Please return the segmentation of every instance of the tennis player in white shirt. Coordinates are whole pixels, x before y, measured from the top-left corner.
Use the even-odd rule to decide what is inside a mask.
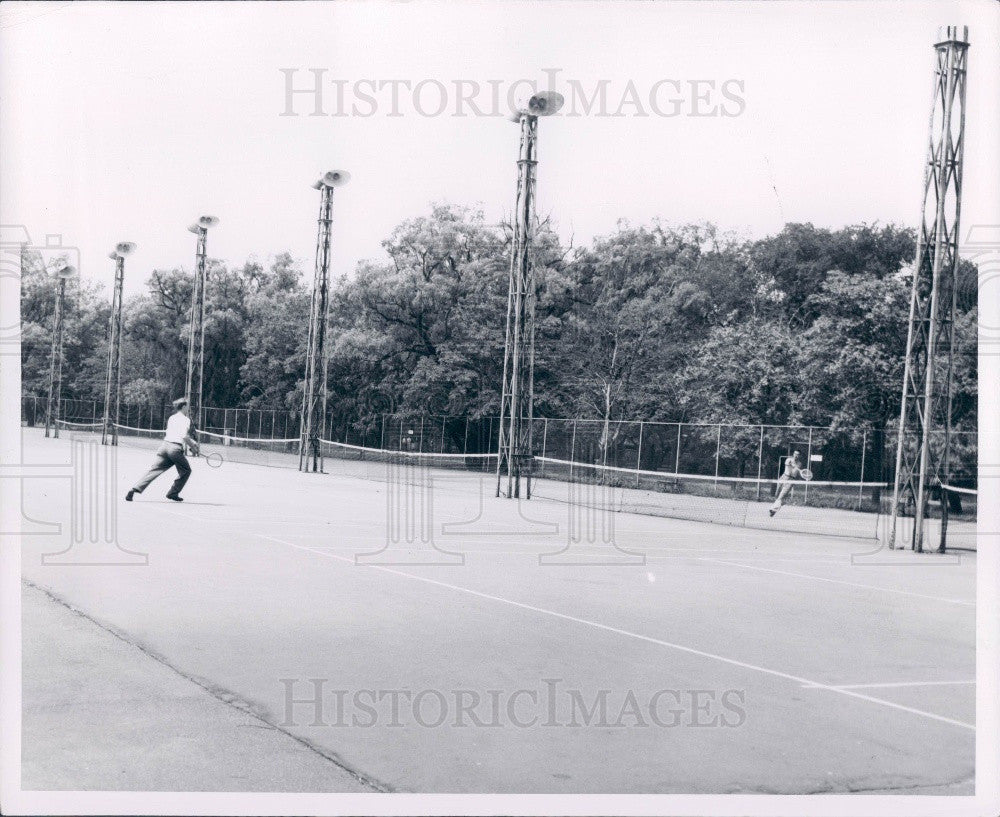
[[[191,474],[191,468],[185,455],[184,444],[188,443],[197,456],[200,447],[197,442],[191,435],[191,421],[189,415],[189,406],[187,398],[180,398],[171,403],[176,412],[169,417],[163,443],[157,452],[157,459],[151,468],[126,495],[126,501],[132,501],[135,494],[141,494],[150,483],[172,467],[176,467],[178,475],[166,496],[173,501],[184,501],[179,495]]]
[[[810,479],[812,473],[802,467],[801,454],[797,449],[790,458],[786,458],[784,471],[778,480],[778,492],[775,500],[769,509],[769,515],[773,517],[783,505],[786,497],[793,487],[792,482],[795,478]]]

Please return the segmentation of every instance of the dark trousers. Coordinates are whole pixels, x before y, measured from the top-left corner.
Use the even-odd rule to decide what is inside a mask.
[[[141,494],[150,483],[172,467],[176,467],[178,475],[167,495],[178,495],[186,483],[191,473],[191,469],[184,452],[183,445],[165,442],[158,450],[156,456],[157,458],[150,470],[137,482],[133,489],[137,493]]]

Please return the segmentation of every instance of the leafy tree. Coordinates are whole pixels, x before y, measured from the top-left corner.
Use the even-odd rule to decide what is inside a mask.
[[[62,398],[68,403],[65,419],[89,421],[94,415],[93,400],[103,401],[107,345],[107,334],[109,310],[100,285],[78,279],[69,279],[66,284],[63,306],[63,332]],[[26,395],[45,396],[47,392],[51,358],[55,307],[60,282],[46,268],[42,257],[37,253],[29,252],[24,255],[21,279],[21,347],[22,393]],[[85,412],[82,407],[85,401],[87,405]]]
[[[486,223],[480,211],[437,205],[429,216],[402,223],[383,245],[390,259],[390,264],[362,263],[353,279],[341,278],[333,292],[331,394],[348,417],[369,418],[379,410],[421,414],[460,414],[497,411],[499,399],[491,399],[499,381],[498,359],[502,359],[503,304],[506,300],[505,240],[500,230]]]
[[[622,426],[616,421],[635,416],[655,403],[657,413],[663,410],[664,372],[675,365],[682,352],[673,338],[703,323],[713,308],[705,291],[693,281],[708,235],[695,226],[673,230],[657,224],[651,230],[620,225],[617,234],[595,241],[593,248],[578,251],[566,268],[561,332],[548,338],[560,350],[563,363],[559,370],[564,403],[573,414],[601,418],[604,426],[597,446],[604,461]]]
[[[144,402],[151,406],[161,407],[185,391],[188,344],[188,330],[193,289],[193,276],[178,269],[168,270],[155,270],[147,283],[148,293],[127,300],[123,306],[122,373],[123,401]]]
[[[239,379],[242,404],[249,406],[299,408],[301,391],[299,385],[303,379],[310,305],[310,295],[306,288],[302,273],[288,253],[277,255],[268,271],[248,265],[244,269],[254,283],[245,305],[246,314],[244,330],[245,359],[240,368]]]

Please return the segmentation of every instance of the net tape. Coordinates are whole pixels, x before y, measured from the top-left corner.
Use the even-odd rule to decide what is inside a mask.
[[[679,480],[709,483],[742,484],[750,485],[779,483],[783,480],[777,478],[753,477],[737,477],[706,475],[677,472],[647,470],[623,467],[584,463],[547,457],[535,457],[533,462],[556,466],[565,469],[589,469],[597,473],[620,474],[632,477],[646,477],[654,479]],[[874,489],[887,488],[889,484],[882,482],[823,481],[813,480],[791,480],[792,484],[808,485],[811,489],[827,487],[836,488]],[[540,472],[538,476],[543,476],[545,472]]]
[[[970,498],[978,498],[978,489],[955,486],[953,486],[943,483],[940,486],[941,490],[950,493],[954,493],[960,496]]]
[[[198,431],[197,435],[210,438],[209,443],[213,437],[222,444],[261,443],[287,444],[300,442],[300,438],[296,437],[292,438],[240,437],[233,435],[228,435],[205,431]]]
[[[479,460],[486,459],[494,460],[499,456],[495,453],[469,453],[421,452],[401,451],[364,446],[319,439],[322,444],[328,446],[333,450],[356,453],[360,455],[367,454],[382,457],[393,457],[404,458],[411,457],[415,460],[423,459],[450,460],[457,462],[473,459]]]

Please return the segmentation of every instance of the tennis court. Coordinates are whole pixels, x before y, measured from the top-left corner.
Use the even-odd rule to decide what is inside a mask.
[[[628,511],[643,486],[613,486],[614,502],[592,501],[561,479],[539,480],[531,502],[496,499],[490,471],[444,468],[439,459],[420,469],[328,452],[325,475],[273,467],[294,454],[270,445],[242,458],[222,442],[220,468],[196,459],[183,505],[164,500],[166,476],[132,504],[117,503],[117,545],[147,557],[122,556],[130,565],[56,564],[76,554],[109,552],[106,543],[72,542],[74,494],[61,476],[25,480],[24,513],[29,519],[62,522],[63,532],[24,537],[23,577],[55,605],[68,605],[136,647],[136,662],[154,657],[200,694],[252,712],[259,727],[298,741],[331,770],[321,790],[760,793],[881,792],[969,794],[974,788],[975,552],[915,555],[881,550],[873,537],[849,535],[852,516],[877,527],[875,516],[840,509],[788,506],[773,519],[741,499],[742,512],[760,515],[748,527]],[[24,429],[25,461],[70,463],[76,434],[45,440],[37,429]],[[123,437],[112,474],[118,499],[148,466],[149,449]],[[268,780],[244,781],[222,772],[206,788],[267,788],[289,774],[284,754]],[[106,774],[106,789],[121,785],[121,772],[110,759],[107,769],[60,769],[66,789],[84,772],[89,783]],[[25,667],[25,688],[43,682],[61,658],[57,652]],[[165,736],[142,721],[133,726],[136,753]],[[65,740],[101,743],[103,727],[92,725]],[[25,741],[25,783],[44,766]],[[179,754],[214,736],[204,733],[175,748]],[[39,637],[26,606],[23,638]],[[816,530],[785,530],[797,514]],[[74,689],[67,685],[65,711],[72,711]],[[971,541],[970,526],[952,522]]]

